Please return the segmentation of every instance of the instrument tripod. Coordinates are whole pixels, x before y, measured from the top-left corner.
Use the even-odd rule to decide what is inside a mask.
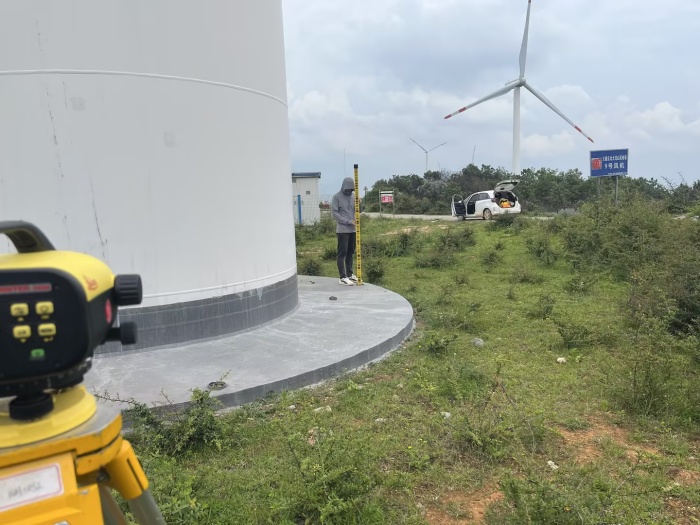
[[[110,489],[116,490],[127,502],[132,513],[140,525],[166,525],[164,520],[148,488],[148,480],[129,442],[122,437],[122,415],[117,409],[97,404],[95,398],[82,386],[75,386],[53,395],[54,409],[47,415],[31,421],[16,421],[7,416],[7,402],[0,409],[3,413],[0,417],[0,522],[6,525],[127,525],[127,521],[113,497]]]

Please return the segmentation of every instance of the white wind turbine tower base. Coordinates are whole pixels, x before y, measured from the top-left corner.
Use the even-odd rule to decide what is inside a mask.
[[[520,130],[521,123],[520,114],[520,90],[522,86],[529,91],[537,98],[589,140],[590,142],[594,142],[592,138],[585,133],[575,124],[568,118],[551,102],[540,92],[528,83],[524,76],[526,63],[531,1],[533,0],[528,0],[527,16],[519,60],[520,72],[518,79],[507,83],[504,87],[444,117],[444,119],[448,119],[480,104],[491,99],[496,98],[513,90],[514,94],[513,127],[513,173],[516,177],[520,175]]]

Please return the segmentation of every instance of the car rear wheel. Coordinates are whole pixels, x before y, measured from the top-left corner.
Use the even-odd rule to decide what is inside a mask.
[[[491,220],[492,216],[492,212],[488,209],[485,209],[483,212],[483,216],[484,220]]]

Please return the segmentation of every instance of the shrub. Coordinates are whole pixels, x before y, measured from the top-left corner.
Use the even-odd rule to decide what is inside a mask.
[[[324,246],[321,258],[325,260],[333,261],[337,259],[338,251],[336,244],[330,244],[325,246]]]
[[[525,230],[533,226],[533,221],[522,216],[518,215],[513,223],[509,228],[512,233],[519,234]]]
[[[306,238],[305,233],[303,228],[304,227],[297,224],[295,224],[295,244],[297,247],[305,243],[306,242]]]
[[[657,260],[664,255],[667,245],[665,239],[669,233],[669,218],[663,211],[663,204],[632,196],[622,207],[615,207],[613,203],[604,201],[583,205],[580,215],[561,219],[560,224],[565,248],[577,262],[588,264],[598,264],[603,266],[619,279],[627,279],[635,268]]]
[[[394,256],[405,256],[410,254],[420,244],[417,230],[401,231],[395,240]]]
[[[530,310],[529,315],[530,317],[542,319],[547,319],[551,317],[553,313],[554,307],[556,301],[554,297],[550,294],[546,294],[539,297],[534,307]]]
[[[470,280],[469,276],[465,273],[460,273],[453,276],[453,280],[455,284],[459,286],[469,284]]]
[[[456,359],[454,365],[449,366],[442,375],[441,380],[437,383],[436,393],[441,396],[453,402],[460,402],[477,399],[481,397],[489,383],[488,378],[479,371],[475,370],[473,366],[461,364]]]
[[[555,324],[559,333],[563,340],[565,347],[568,349],[578,348],[587,346],[591,341],[591,331],[584,325],[569,320],[555,319]]]
[[[600,475],[596,470],[585,467],[572,467],[566,476],[562,475],[546,476],[533,472],[524,479],[507,474],[499,484],[505,497],[503,502],[498,503],[487,510],[488,523],[503,525],[520,525],[525,523],[540,524],[579,525],[583,523],[615,523],[623,521],[619,515],[613,520],[612,515],[606,512],[612,503],[612,499],[615,494],[615,485],[607,478]],[[606,519],[600,520],[604,514]]]
[[[438,234],[435,243],[437,249],[441,251],[450,251],[454,252],[459,251],[463,248],[460,242],[460,238],[450,229],[448,229]]]
[[[647,319],[630,333],[622,352],[625,357],[610,372],[610,397],[616,405],[634,415],[661,418],[684,425],[700,423],[700,390],[697,385],[697,367],[696,356],[698,341],[694,338],[678,338],[668,333],[664,324],[654,319]]]
[[[307,259],[302,259],[298,264],[298,272],[303,275],[314,276],[320,276],[322,272],[322,267],[320,262],[316,258],[312,257]]]
[[[377,283],[381,282],[386,270],[385,260],[383,258],[375,257],[373,258],[363,260],[363,281],[366,277],[367,282],[372,283]]]
[[[345,524],[350,523],[381,523],[385,521],[376,490],[380,483],[378,464],[367,451],[373,449],[370,445],[352,434],[336,433],[331,429],[316,425],[307,433],[287,434],[287,444],[296,472],[299,486],[294,498],[283,492],[271,491],[273,509],[279,509],[285,517],[292,513],[296,518],[293,523]],[[273,519],[274,524],[281,522]]]
[[[464,251],[467,247],[475,245],[476,243],[473,230],[469,228],[451,228],[444,231],[438,235],[435,241],[435,245],[438,250],[458,252]]]
[[[525,267],[519,266],[513,271],[512,281],[522,284],[539,284],[543,283],[545,279],[540,275],[534,273],[529,269]]]
[[[649,264],[632,272],[630,279],[631,284],[628,304],[629,314],[649,316],[666,323],[669,331],[675,334],[691,334],[697,332],[700,321],[700,255],[697,248],[692,248],[686,253],[679,253],[671,251],[655,264]],[[675,244],[672,237],[668,244]]]
[[[450,330],[458,330],[464,332],[470,332],[474,330],[476,326],[473,311],[466,311],[459,309],[451,309],[440,309],[431,316],[431,326],[449,329]]]
[[[189,401],[184,408],[174,407],[168,404],[156,410],[133,400],[122,401],[128,404],[129,408],[123,411],[124,417],[130,424],[128,437],[135,447],[150,453],[176,456],[202,448],[215,448],[220,450],[225,442],[225,431],[221,420],[216,415],[216,410],[221,408],[220,402],[210,396],[210,390],[193,389]]]
[[[361,248],[363,257],[373,258],[377,258],[385,256],[388,250],[388,243],[379,239],[375,238],[368,238],[362,240]]]
[[[496,250],[492,250],[483,255],[482,262],[486,268],[486,271],[489,272],[503,260],[502,256]]]
[[[517,219],[517,214],[510,214],[502,214],[494,216],[494,220],[489,223],[488,227],[492,230],[504,230],[509,228],[514,225]]]
[[[415,259],[415,265],[419,268],[445,268],[454,264],[456,259],[454,252],[448,250],[442,252],[437,249],[433,249],[425,253],[418,254]]]
[[[586,294],[591,292],[592,288],[597,281],[597,277],[578,273],[565,283],[563,287],[566,292],[573,294]]]
[[[323,217],[316,221],[308,227],[312,238],[316,239],[329,236],[334,235],[336,231],[336,224],[335,220],[330,217]]]
[[[436,305],[440,306],[451,305],[455,296],[453,292],[454,288],[451,284],[443,284],[440,288],[437,296],[435,302]]]
[[[335,233],[336,227],[336,223],[331,217],[322,217],[321,219],[309,224],[295,224],[295,242],[297,246],[299,246],[309,241],[312,241],[333,236]]]
[[[506,391],[499,370],[492,382],[492,387],[483,400],[479,402],[469,411],[465,411],[463,416],[455,418],[453,438],[458,449],[492,461],[502,461],[515,457],[524,450],[533,453],[541,452],[550,433],[547,429],[541,415],[533,416],[523,413]]]
[[[474,234],[474,230],[470,228],[460,228],[456,230],[456,237],[462,247],[472,246],[476,245],[476,239]]]
[[[539,230],[527,238],[526,242],[526,246],[529,252],[531,253],[546,266],[553,266],[558,258],[558,256],[551,243],[551,237],[549,233],[543,230]]]
[[[437,356],[446,354],[449,350],[457,337],[456,335],[446,336],[440,336],[435,332],[431,332],[426,339],[423,340],[421,345],[429,354]]]

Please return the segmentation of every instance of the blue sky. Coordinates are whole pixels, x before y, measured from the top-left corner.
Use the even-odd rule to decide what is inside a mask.
[[[360,185],[370,187],[376,180],[397,174],[424,173],[426,154],[410,141],[411,137],[427,149],[448,142],[429,154],[429,169],[458,170],[470,163],[512,167],[512,93],[487,102],[447,121],[442,117],[516,79],[528,0],[283,0],[292,171],[322,171],[321,194],[336,193],[344,176],[351,176],[353,163],[359,163]],[[521,102],[522,168],[579,168],[587,177],[589,150],[630,148],[630,176],[691,182],[700,179],[700,2],[696,0],[532,0],[526,79],[596,141],[593,145],[524,89]]]

